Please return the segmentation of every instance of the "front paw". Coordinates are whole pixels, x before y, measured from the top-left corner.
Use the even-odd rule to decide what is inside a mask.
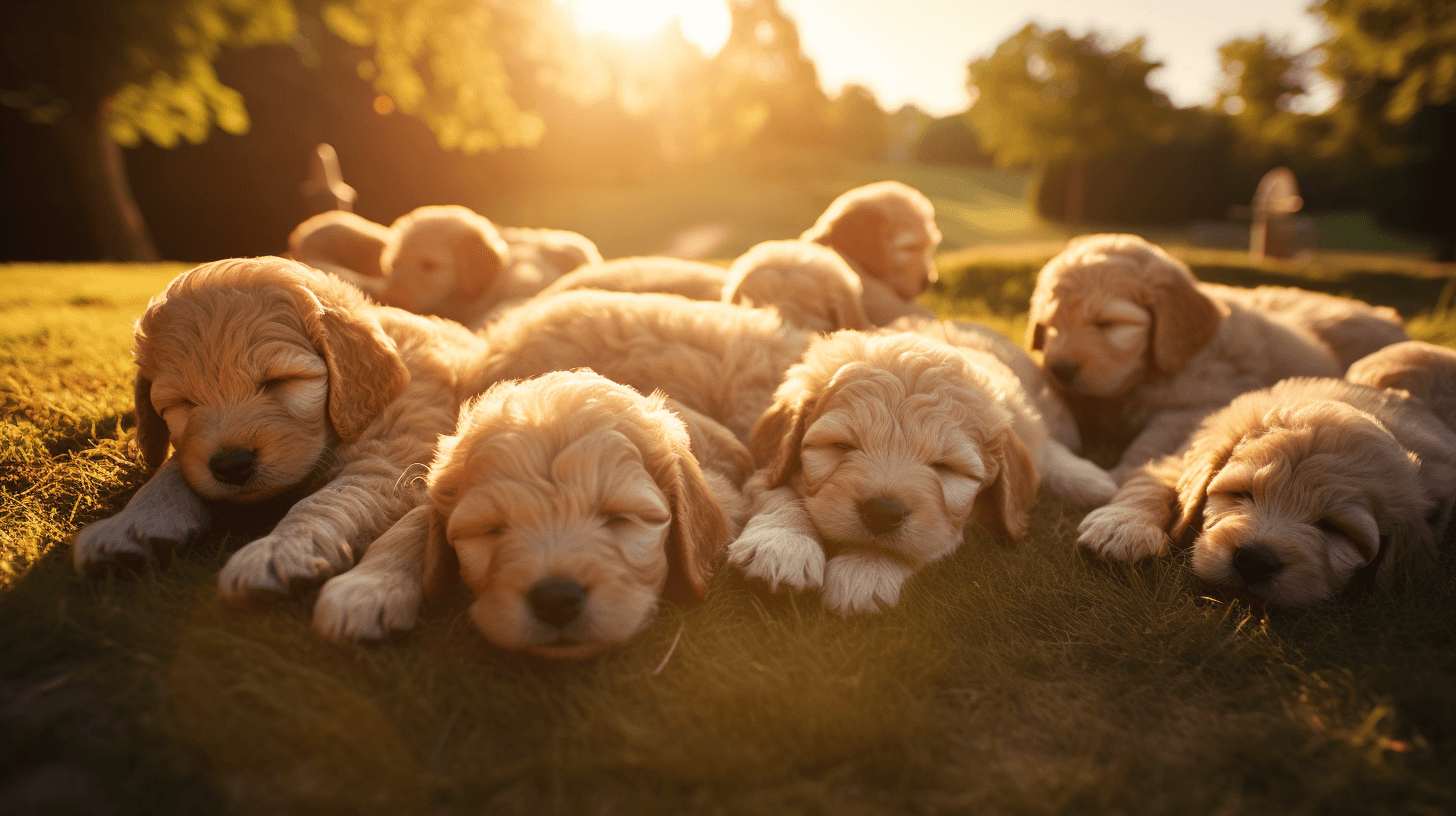
[[[366,566],[336,576],[324,584],[314,607],[313,626],[316,633],[328,640],[380,640],[392,634],[405,631],[414,626],[423,597],[422,584],[410,576],[369,570]]]
[[[166,562],[174,550],[188,546],[208,527],[208,512],[199,500],[189,503],[181,502],[162,511],[152,507],[147,511],[126,509],[115,515],[90,524],[78,532],[73,543],[73,565],[80,574],[94,578],[109,573],[139,572],[153,558]]]
[[[770,523],[763,515],[750,521],[741,536],[728,546],[728,560],[748,576],[767,582],[771,591],[776,591],[780,583],[801,590],[817,588],[823,584],[825,571],[825,555],[819,542],[811,536]]]
[[[902,586],[914,571],[910,566],[872,553],[857,551],[846,551],[830,559],[826,567],[823,594],[824,604],[845,616],[856,613],[872,613],[897,605]]]
[[[322,537],[296,536],[275,533],[249,543],[234,553],[220,572],[218,580],[220,594],[225,602],[236,605],[270,601],[322,582],[354,565],[354,554],[346,541]]]
[[[1170,541],[1162,528],[1147,521],[1143,514],[1134,509],[1115,505],[1109,505],[1090,512],[1079,525],[1077,543],[1092,554],[1112,560],[1136,561],[1142,558],[1165,555],[1168,551]]]

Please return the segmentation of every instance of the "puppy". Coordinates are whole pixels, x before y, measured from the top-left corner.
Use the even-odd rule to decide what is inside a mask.
[[[149,467],[165,464],[121,514],[87,527],[76,538],[73,554],[76,569],[88,574],[144,563],[160,546],[184,544],[201,532],[208,516],[200,500],[245,504],[280,496],[301,496],[268,536],[246,545],[231,557],[218,579],[223,598],[236,603],[286,593],[295,585],[317,582],[353,565],[356,556],[409,509],[423,502],[422,488],[400,478],[411,465],[425,461],[438,434],[449,432],[460,400],[455,373],[457,360],[482,353],[478,339],[459,326],[373,305],[358,291],[337,278],[284,259],[267,257],[207,263],[179,276],[150,304],[135,328],[137,443]]]
[[[1352,582],[1389,586],[1430,564],[1456,501],[1456,435],[1419,403],[1392,392],[1332,379],[1296,378],[1241,396],[1202,423],[1186,451],[1143,467],[1120,489],[1112,504],[1089,513],[1079,528],[1079,545],[1105,557],[1129,560],[1166,553],[1171,539],[1194,535],[1192,563],[1195,574],[1215,587],[1277,605],[1300,606],[1331,598]]]
[[[1204,292],[1225,302],[1237,302],[1246,308],[1265,314],[1305,330],[1331,349],[1341,366],[1347,367],[1356,361],[1385,347],[1408,340],[1398,313],[1390,307],[1376,307],[1358,300],[1290,287],[1262,286],[1251,289],[1202,284]]]
[[[1042,364],[1056,387],[1067,397],[1084,428],[1100,423],[1115,427],[1119,433],[1135,436],[1112,475],[1120,482],[1139,465],[1177,450],[1206,414],[1223,406],[1238,394],[1268,386],[1289,376],[1339,376],[1343,370],[1329,349],[1309,334],[1230,301],[1219,300],[1200,287],[1187,266],[1135,235],[1097,235],[1075,239],[1041,270],[1032,299],[1029,320],[1029,346],[1044,353]]]
[[[381,264],[381,257],[391,237],[389,228],[349,212],[332,210],[311,217],[297,226],[288,237],[289,254],[293,259],[323,271],[332,273],[358,286],[372,296],[382,291],[384,274]]]
[[[393,553],[376,545],[357,569],[326,584],[315,610],[315,628],[328,637],[376,637],[411,624],[422,593],[436,599],[461,578],[474,595],[469,617],[495,645],[550,658],[585,658],[625,642],[651,622],[660,596],[688,603],[703,599],[714,564],[740,523],[725,512],[724,502],[741,513],[744,505],[730,474],[703,469],[686,420],[660,394],[649,397],[584,369],[497,384],[463,409],[454,435],[442,438],[428,477],[431,508],[400,523],[415,538]],[[728,440],[728,458],[748,461],[748,451],[730,436],[707,428],[708,439]],[[375,596],[378,605],[360,605],[359,593]],[[688,413],[689,422],[704,422],[702,416]]]
[[[973,516],[1000,536],[1016,541],[1024,535],[1039,483],[1037,460],[1052,442],[1020,392],[1014,374],[991,355],[956,348],[911,334],[877,336],[844,330],[816,340],[776,393],[775,402],[752,430],[751,448],[761,467],[745,488],[754,502],[754,516],[729,550],[729,561],[774,588],[781,582],[800,589],[822,588],[824,603],[842,613],[871,612],[896,603],[903,584],[918,568],[954,552]],[[1110,496],[1113,484],[1094,464],[1076,460],[1102,480],[1102,490]]]
[[[513,257],[519,262],[526,261],[547,270],[548,275],[557,278],[583,266],[602,263],[603,257],[595,244],[583,235],[569,230],[517,227],[499,227],[498,232],[510,249]]]
[[[715,301],[720,299],[728,273],[720,267],[701,262],[669,257],[643,256],[616,259],[583,267],[562,276],[540,292],[543,297],[574,290],[589,289],[619,292],[676,294],[694,300]]]
[[[1408,341],[1389,346],[1354,363],[1346,372],[1346,380],[1381,389],[1395,389],[1422,402],[1449,427],[1456,429],[1456,350],[1418,341]]]
[[[914,302],[938,276],[932,258],[942,236],[935,223],[933,205],[922,193],[900,182],[883,181],[852,189],[833,201],[813,226],[801,235],[799,239],[829,246],[841,255],[864,281],[864,299],[867,315],[874,325],[884,325],[914,310]]]
[[[758,244],[734,261],[728,271],[728,280],[722,288],[722,302],[776,308],[786,321],[808,331],[830,332],[842,329],[870,329],[871,324],[864,310],[863,298],[864,288],[858,276],[836,252],[821,245],[803,241],[769,241]]]

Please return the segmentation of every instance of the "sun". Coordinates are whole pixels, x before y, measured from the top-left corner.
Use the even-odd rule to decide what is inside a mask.
[[[721,49],[729,33],[731,18],[725,0],[566,0],[565,5],[580,31],[587,34],[600,33],[631,41],[645,41],[657,34],[676,16],[685,38],[710,55]]]

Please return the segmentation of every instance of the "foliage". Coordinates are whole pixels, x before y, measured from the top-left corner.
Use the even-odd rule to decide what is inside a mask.
[[[864,160],[878,160],[884,158],[890,139],[891,118],[880,106],[872,91],[863,86],[851,84],[843,88],[839,96],[832,101],[829,113],[831,130],[837,147],[847,157]]]
[[[713,98],[716,111],[714,130],[724,134],[728,144],[745,144],[755,141],[778,144],[818,144],[826,140],[829,102],[818,82],[817,70],[801,49],[796,24],[779,9],[777,0],[730,0],[731,25],[728,40],[713,60]]]
[[[1380,109],[1384,118],[1395,125],[1410,121],[1422,107],[1443,105],[1456,99],[1456,4],[1447,0],[1322,0],[1311,7],[1336,33],[1324,46],[1328,53],[1326,67],[1339,79],[1383,80],[1394,84]]]

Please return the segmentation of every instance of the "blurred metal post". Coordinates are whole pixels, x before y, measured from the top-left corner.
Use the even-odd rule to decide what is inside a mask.
[[[1288,167],[1277,167],[1265,174],[1259,183],[1252,202],[1252,220],[1250,236],[1250,253],[1255,260],[1268,257],[1283,258],[1293,257],[1296,249],[1296,226],[1292,215],[1304,206],[1294,174]]]
[[[310,159],[310,176],[301,188],[312,209],[323,211],[335,209],[351,213],[358,193],[343,181],[336,150],[329,144],[321,143],[316,146]]]

